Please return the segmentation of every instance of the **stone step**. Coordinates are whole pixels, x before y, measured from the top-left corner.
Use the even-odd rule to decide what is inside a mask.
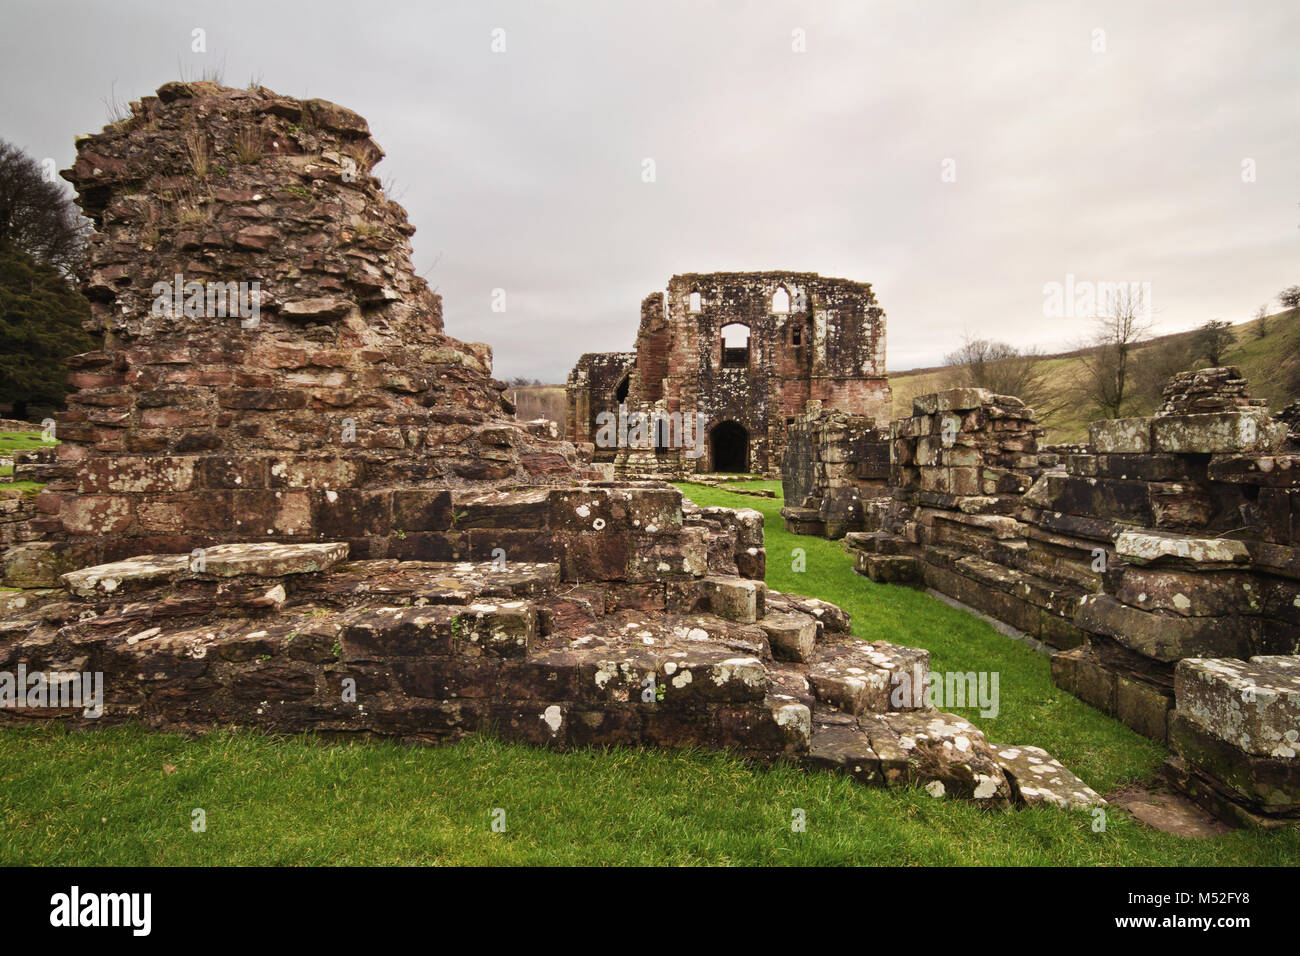
[[[479,598],[523,597],[540,595],[552,589],[560,581],[560,566],[555,563],[511,561],[500,564],[496,562],[431,562],[378,559],[346,563],[336,568],[327,581],[304,580],[294,588],[295,595],[324,602],[344,605],[381,600],[393,603],[432,604],[467,604]]]
[[[855,555],[854,571],[869,578],[876,583],[888,584],[919,585],[923,583],[924,573],[920,559],[914,556],[898,555],[883,555],[859,551]]]
[[[818,599],[768,590],[765,596],[765,608],[770,611],[782,611],[806,614],[815,618],[819,626],[817,638],[820,642],[825,635],[848,634],[851,628],[851,616],[838,606]]]
[[[929,663],[929,651],[880,642],[869,643],[850,638],[818,646],[810,659],[808,679],[816,698],[842,711],[856,716],[865,713],[883,713],[892,710],[917,709],[924,706],[924,693]]]
[[[268,578],[324,571],[340,563],[348,555],[348,545],[343,543],[248,543],[220,545],[202,549],[198,555],[146,555],[66,573],[61,578],[62,584],[79,597],[88,598],[113,594],[126,589],[156,585],[189,577],[221,578],[243,576]]]
[[[702,579],[700,586],[710,612],[721,617],[747,624],[756,623],[765,614],[765,585],[761,582],[735,576],[710,575]]]
[[[789,611],[770,611],[757,623],[768,636],[773,656],[776,660],[807,662],[815,650],[820,623],[810,615]]]
[[[850,532],[844,536],[844,543],[848,549],[882,555],[895,555],[904,554],[914,547],[903,537],[883,531],[873,532]]]
[[[930,711],[865,716],[855,721],[841,714],[816,711],[813,715],[813,729],[805,762],[807,766],[844,773],[863,783],[890,786],[920,785],[934,798],[965,797],[989,807],[1008,807],[1014,800],[1014,791],[994,753],[981,732],[971,723],[953,715]]]

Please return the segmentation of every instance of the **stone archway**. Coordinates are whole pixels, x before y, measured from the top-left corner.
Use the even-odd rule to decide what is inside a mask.
[[[716,472],[748,473],[749,468],[749,436],[747,430],[735,421],[724,421],[716,425],[710,433],[711,471]]]

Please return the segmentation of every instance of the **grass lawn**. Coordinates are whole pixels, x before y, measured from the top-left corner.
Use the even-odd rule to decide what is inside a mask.
[[[9,456],[13,451],[44,447],[52,443],[43,442],[41,432],[10,432],[0,431],[0,455]]]
[[[124,726],[86,734],[43,728],[0,728],[0,863],[123,864],[709,864],[1158,865],[1291,864],[1300,859],[1300,832],[1238,832],[1195,841],[1153,831],[1118,812],[1108,813],[1105,832],[1093,832],[1091,816],[1048,810],[986,812],[967,802],[935,800],[922,791],[870,789],[829,774],[809,774],[787,767],[765,770],[721,754],[624,750],[557,753],[480,737],[442,748],[417,748],[388,743],[326,744],[303,737],[277,739],[250,732],[218,732],[197,740]],[[697,486],[683,486],[697,503],[758,508],[767,518],[769,585],[834,600],[853,613],[855,634],[928,647],[936,670],[997,670],[1002,708],[996,719],[965,712],[998,743],[1032,743],[1045,747],[1103,793],[1127,782],[1148,780],[1164,750],[1054,688],[1046,659],[979,620],[912,590],[875,584],[853,573],[850,560],[837,543],[785,534],[779,518],[780,499],[759,499]],[[792,832],[790,822],[795,808],[806,811],[807,832]],[[806,571],[791,571],[793,548],[806,550]],[[506,832],[491,830],[493,809],[505,810]],[[205,811],[206,832],[191,831],[194,809]]]

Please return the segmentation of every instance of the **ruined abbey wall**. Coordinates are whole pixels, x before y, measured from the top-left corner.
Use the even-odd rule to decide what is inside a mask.
[[[1250,397],[1235,368],[1182,373],[1167,385],[1164,406],[1151,417],[1095,422],[1087,445],[1043,450],[1033,412],[1017,399],[973,389],[956,389],[916,398],[913,416],[892,423],[890,491],[867,506],[876,528],[846,535],[860,572],[878,581],[924,585],[979,609],[1056,649],[1051,667],[1056,684],[1148,736],[1171,743],[1170,775],[1217,812],[1255,823],[1300,815],[1300,763],[1297,758],[1300,652],[1300,450],[1283,423]],[[787,526],[801,531],[799,513],[787,511]]]
[[[672,277],[665,293],[655,293],[643,301],[634,363],[628,376],[627,407],[634,412],[704,417],[703,453],[693,458],[670,446],[619,449],[596,448],[597,461],[603,453],[625,473],[670,473],[725,470],[774,474],[779,470],[789,427],[810,400],[882,423],[888,420],[891,400],[885,369],[885,319],[869,285],[802,272],[682,274]],[[570,439],[595,442],[594,419],[584,420],[579,411],[607,407],[612,395],[609,376],[589,398],[582,395],[598,381],[589,370],[593,357],[585,356],[570,378]],[[744,347],[724,345],[724,328],[742,326],[731,334],[733,342],[749,336]],[[608,356],[608,364],[627,370],[625,352]]]

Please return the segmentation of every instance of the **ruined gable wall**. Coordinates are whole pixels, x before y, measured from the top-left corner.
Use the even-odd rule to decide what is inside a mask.
[[[738,422],[749,436],[749,470],[774,474],[780,466],[788,423],[802,413],[809,399],[883,425],[888,419],[891,400],[885,369],[884,315],[867,284],[822,277],[814,273],[754,272],[673,275],[665,293],[653,293],[642,301],[635,367],[628,399],[629,411],[705,416],[708,429],[722,422]],[[645,472],[672,473],[712,469],[711,453],[692,459],[677,452],[642,449],[623,452],[615,462],[621,473]],[[724,367],[721,330],[734,322],[750,329],[748,366],[743,368]],[[596,407],[598,399],[581,394],[586,386],[582,369],[592,361],[585,356],[569,377],[575,387],[568,435],[577,441],[590,432],[579,423],[578,406]],[[790,296],[789,311],[775,311],[773,299],[779,288]],[[691,311],[692,292],[700,295],[701,309]]]
[[[824,278],[814,273],[767,272],[674,275],[668,287],[667,305],[673,337],[668,390],[707,415],[711,425],[728,420],[744,425],[751,438],[751,470],[775,471],[779,465],[787,421],[800,414],[809,398],[820,398],[848,413],[877,413],[878,407],[862,407],[869,395],[888,394],[884,374],[883,316],[867,284]],[[732,322],[750,327],[749,367],[745,369],[723,368],[721,329]],[[773,298],[781,288],[790,296],[789,312],[774,312]],[[701,311],[690,312],[691,293],[701,295]]]

